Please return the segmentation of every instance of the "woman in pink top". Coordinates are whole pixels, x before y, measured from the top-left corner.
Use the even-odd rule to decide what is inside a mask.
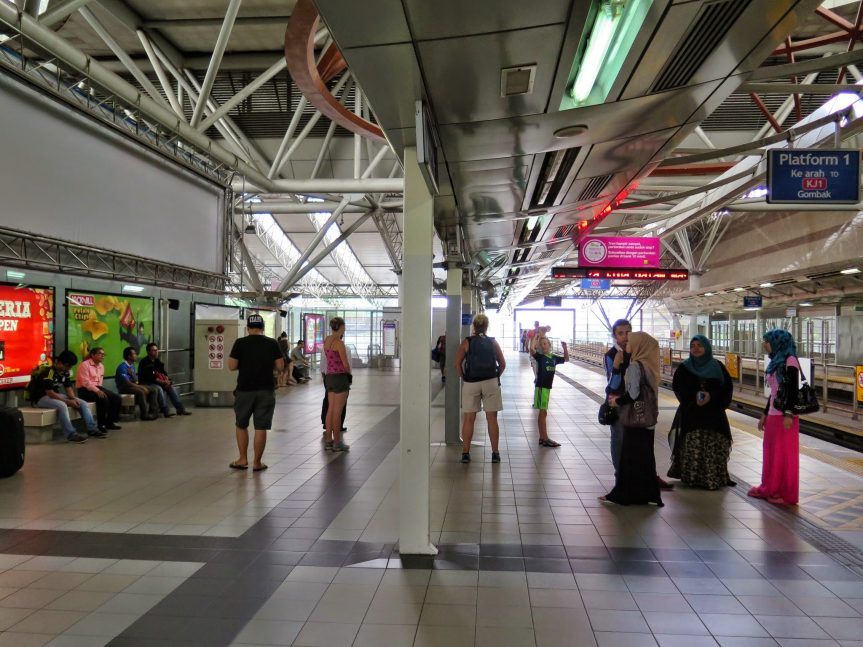
[[[767,499],[770,503],[796,505],[799,498],[799,418],[793,412],[799,390],[800,365],[797,356],[796,344],[791,334],[784,330],[774,329],[764,334],[763,349],[771,358],[765,372],[770,389],[770,398],[757,427],[763,431],[763,456],[761,485],[749,489],[748,496]],[[781,410],[776,407],[779,390],[785,395]]]
[[[325,448],[336,452],[347,451],[350,447],[341,441],[340,432],[342,423],[341,416],[348,397],[352,378],[349,361],[345,345],[342,339],[345,332],[345,321],[340,317],[335,317],[330,320],[330,325],[332,332],[324,341],[324,352],[326,357],[327,371],[324,379],[329,401],[326,418]]]

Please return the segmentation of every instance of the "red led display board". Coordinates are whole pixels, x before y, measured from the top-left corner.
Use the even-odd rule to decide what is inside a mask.
[[[0,288],[0,389],[22,388],[28,384],[32,369],[41,363],[50,362],[53,352],[53,326],[54,288],[10,285],[2,284]]]
[[[676,281],[689,280],[689,271],[685,269],[659,269],[629,268],[565,267],[552,267],[552,278],[567,279],[606,279],[652,281],[666,281],[671,280]]]

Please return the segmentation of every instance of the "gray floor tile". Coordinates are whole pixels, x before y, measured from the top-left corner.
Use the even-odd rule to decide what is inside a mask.
[[[360,628],[352,647],[412,647],[416,634],[417,628],[415,624],[406,625],[384,624],[363,624]]]
[[[644,611],[643,614],[651,630],[655,634],[659,633],[681,635],[708,635],[709,633],[706,628],[695,613],[675,613],[652,611]]]
[[[351,647],[361,625],[354,624],[307,622],[303,627],[293,644],[299,647]]]
[[[650,633],[650,629],[640,611],[635,611],[599,610],[593,609],[588,611],[588,615],[594,631],[615,632]]]

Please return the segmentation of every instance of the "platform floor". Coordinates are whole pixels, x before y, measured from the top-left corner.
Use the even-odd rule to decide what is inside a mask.
[[[664,495],[665,508],[604,507],[595,499],[613,484],[607,430],[595,422],[603,377],[573,363],[560,368],[551,399],[550,434],[564,445],[558,449],[538,448],[527,355],[512,354],[503,382],[507,410],[501,414],[503,463],[494,466],[479,423],[472,465],[459,464],[460,448],[443,446],[443,398],[436,371],[433,375],[432,525],[440,553],[434,558],[401,559],[397,553],[398,372],[358,371],[348,405],[349,454],[324,454],[320,442],[321,382],[282,389],[266,456],[269,470],[255,474],[227,469],[235,451],[230,411],[195,409],[193,417],[129,424],[106,440],[29,447],[25,470],[0,485],[0,646],[157,646],[204,645],[401,646],[706,645],[863,645],[863,482],[858,455],[837,456],[811,439],[804,441],[801,459],[802,505],[786,510],[744,496],[749,484],[759,482],[761,451],[754,420],[733,413],[734,445],[730,470],[740,485],[717,493],[678,488]],[[655,449],[661,472],[668,468],[668,444],[659,432]],[[664,396],[659,430],[668,429],[675,403]]]

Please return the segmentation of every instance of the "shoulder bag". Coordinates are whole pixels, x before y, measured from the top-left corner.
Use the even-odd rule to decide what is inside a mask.
[[[633,402],[618,407],[618,414],[621,425],[625,427],[644,428],[653,428],[658,422],[658,398],[656,390],[646,379],[642,368],[639,386],[639,398]]]
[[[794,416],[816,413],[820,408],[815,391],[808,382],[798,362],[797,368],[800,379],[800,384],[797,396],[796,404],[789,408]],[[773,407],[780,411],[784,411],[789,410],[785,405],[787,398],[787,388],[783,380],[774,399]]]

